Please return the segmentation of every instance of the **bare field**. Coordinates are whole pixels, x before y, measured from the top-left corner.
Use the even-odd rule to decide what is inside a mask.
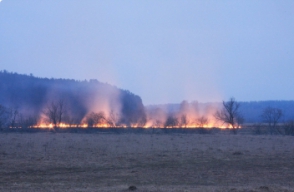
[[[0,191],[131,191],[128,186],[136,186],[136,191],[276,191],[294,191],[294,137],[278,136],[223,135],[178,134],[103,134],[48,133],[0,133],[1,140],[0,145]]]

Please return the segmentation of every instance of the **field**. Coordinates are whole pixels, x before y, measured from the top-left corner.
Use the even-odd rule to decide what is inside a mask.
[[[287,136],[247,135],[203,134],[188,134],[170,133],[166,134],[102,133],[89,134],[81,133],[62,133],[42,132],[40,133],[1,133],[0,152],[0,191],[132,191],[129,186],[135,186],[137,191],[278,191],[294,191],[294,137]]]

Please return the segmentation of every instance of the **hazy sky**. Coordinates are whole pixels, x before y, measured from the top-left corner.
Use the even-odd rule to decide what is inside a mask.
[[[58,1],[24,0],[1,0],[0,5],[0,70],[6,69],[11,72],[30,74],[40,77],[68,78],[81,80],[88,79],[95,79],[112,84],[140,95],[145,104],[173,103],[180,102],[185,99],[189,101],[197,100],[201,102],[214,101],[219,101],[233,96],[240,101],[277,99],[282,100],[294,99],[294,1],[261,0],[231,1],[161,0],[100,0],[62,0]]]

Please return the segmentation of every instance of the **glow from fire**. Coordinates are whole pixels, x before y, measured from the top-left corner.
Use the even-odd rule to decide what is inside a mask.
[[[189,124],[185,126],[178,126],[180,125],[172,126],[153,126],[149,124],[150,125],[146,125],[142,128],[185,128],[189,129],[200,128],[216,128],[225,129],[229,128],[229,129],[233,127],[230,125],[225,126],[225,125],[209,123],[207,124],[203,124],[205,125],[200,126],[196,124]],[[241,128],[241,126],[236,127],[239,128]]]
[[[90,126],[87,124],[71,124],[61,123],[54,126],[54,124],[50,123],[42,123],[32,126],[29,127],[31,128],[35,128],[52,129],[56,127],[57,128],[128,128],[126,127],[135,128],[185,128],[189,129],[200,128],[218,128],[222,129],[231,128],[233,127],[229,125],[227,126],[219,124],[210,123],[200,126],[196,124],[188,124],[184,126],[174,125],[176,126],[167,126],[161,125],[153,126],[152,124],[148,123],[147,123],[143,126],[138,125],[134,124],[129,126],[125,125],[111,126],[108,124],[96,124],[92,126]],[[239,128],[241,128],[241,126],[236,127]]]
[[[185,128],[189,129],[198,128],[222,128],[220,129],[232,128],[232,126],[221,122],[217,121],[214,115],[219,108],[216,106],[211,106],[213,105],[206,106],[195,103],[182,102],[179,109],[175,110],[171,112],[166,108],[162,107],[150,108],[145,110],[146,114],[146,118],[144,122],[139,121],[134,123],[134,122],[127,124],[123,123],[124,121],[121,117],[119,112],[110,110],[106,108],[108,110],[103,110],[99,112],[89,112],[84,116],[80,122],[70,124],[65,121],[61,123],[54,124],[50,123],[50,119],[44,115],[41,116],[38,124],[30,127],[33,128],[47,128],[51,129],[56,128],[129,128],[127,127],[134,128]],[[241,129],[241,126],[236,127]]]

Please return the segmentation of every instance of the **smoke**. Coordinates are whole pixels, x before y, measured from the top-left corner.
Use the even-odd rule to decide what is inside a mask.
[[[82,122],[85,122],[87,117],[92,113],[101,114],[103,113],[104,118],[109,119],[110,122],[111,120],[111,124],[116,124],[117,122],[121,117],[121,111],[122,105],[120,97],[121,94],[119,89],[109,86],[106,84],[99,87],[96,87],[96,89],[90,90],[88,93],[87,99],[85,100],[85,104],[87,111],[82,120]],[[97,83],[97,81],[91,79],[90,83]],[[116,116],[115,121],[113,115],[115,114]]]
[[[71,83],[68,85],[64,85],[68,83],[62,81],[53,85],[48,89],[45,101],[43,104],[42,111],[39,122],[41,124],[48,123],[52,123],[53,119],[48,116],[48,112],[52,111],[56,104],[57,111],[60,110],[62,114],[60,122],[67,124],[82,124],[87,123],[90,117],[94,115],[98,114],[102,115],[104,119],[109,119],[112,113],[118,115],[117,120],[119,120],[121,115],[121,107],[122,105],[120,97],[121,93],[121,90],[113,86],[103,83],[101,83],[96,80],[89,80],[91,81],[86,81]],[[62,104],[62,109],[57,108]]]
[[[160,105],[150,106],[146,107],[148,121],[147,122],[146,127],[168,127],[166,128],[175,127],[187,128],[206,127],[222,127],[222,123],[215,121],[214,115],[220,107],[220,103],[198,103],[197,101],[191,102],[184,101],[179,104],[172,104]]]
[[[102,127],[183,127],[187,128],[204,127],[218,127],[222,125],[215,121],[214,115],[220,105],[214,103],[206,104],[196,102],[190,102],[184,101],[180,104],[166,105],[160,105],[144,107],[143,103],[140,97],[128,91],[119,89],[114,86],[94,80],[86,81],[81,81],[58,79],[37,78],[32,76],[14,74],[5,72],[0,73],[0,90],[2,94],[0,97],[0,102],[6,106],[10,106],[9,103],[14,103],[14,107],[8,107],[13,111],[17,111],[19,123],[23,122],[27,125],[41,127]]]

